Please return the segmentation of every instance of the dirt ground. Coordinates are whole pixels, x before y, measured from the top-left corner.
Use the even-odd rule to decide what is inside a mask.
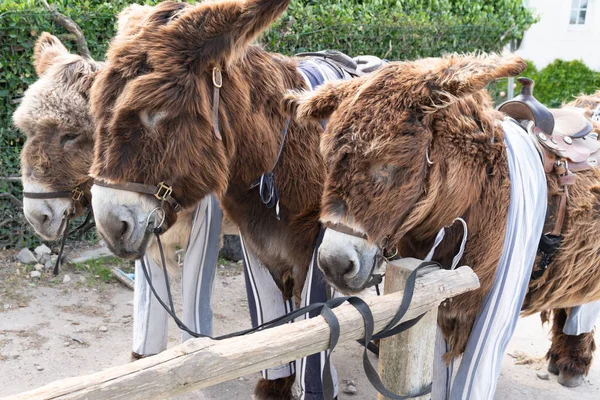
[[[106,282],[96,268],[65,268],[58,278],[53,278],[49,272],[44,272],[40,280],[31,280],[25,266],[15,262],[14,252],[4,251],[0,256],[0,397],[39,387],[55,380],[94,372],[129,361],[132,332],[133,292],[115,281]],[[536,373],[546,369],[542,358],[549,346],[548,326],[542,327],[538,315],[520,320],[503,362],[503,367],[495,399],[572,399],[585,400],[600,399],[600,362],[596,362],[583,385],[575,389],[567,389],[558,384],[555,376],[550,375],[549,380],[541,380]],[[214,292],[215,335],[245,328],[250,325],[241,267],[233,262],[220,266]],[[363,374],[360,348],[356,343],[341,344],[335,350],[333,360],[338,369],[341,390],[340,399],[376,399],[376,393]],[[259,374],[255,374],[176,398],[179,400],[197,399],[202,400],[250,400],[253,386]],[[170,324],[169,346],[178,344],[180,335],[175,326]],[[349,379],[355,382],[357,393],[352,395],[343,392]],[[72,279],[68,283],[63,283],[65,273]],[[178,292],[179,284],[175,282],[174,293]],[[596,334],[596,340],[600,341],[600,334]]]

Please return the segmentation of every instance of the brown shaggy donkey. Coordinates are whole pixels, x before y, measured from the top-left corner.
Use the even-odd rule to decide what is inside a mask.
[[[34,50],[34,65],[39,78],[26,92],[22,101],[13,116],[13,122],[27,137],[21,156],[21,167],[24,190],[31,192],[50,192],[69,191],[81,184],[85,196],[90,202],[92,182],[88,175],[93,158],[95,123],[89,111],[88,95],[93,81],[104,64],[69,53],[57,37],[44,32],[37,41]],[[62,235],[64,228],[63,216],[72,203],[70,199],[47,199],[41,200],[24,198],[24,214],[39,235],[46,240],[55,240]],[[163,240],[166,248],[174,250],[166,252],[169,270],[178,271],[174,249],[178,247],[185,248],[189,235],[193,210],[184,210],[176,227],[167,234]],[[147,7],[130,7],[127,14],[121,14],[119,21],[119,35],[125,34],[134,27],[137,20],[151,8]],[[149,247],[149,255],[155,260],[161,260],[155,245]],[[77,202],[75,216],[80,216],[86,211],[81,202]]]
[[[344,224],[359,233],[366,233],[369,239],[356,252],[376,246],[386,238],[388,248],[397,247],[401,256],[423,259],[431,247],[437,231],[460,216],[468,222],[469,236],[462,263],[473,267],[481,282],[481,289],[457,297],[446,307],[440,308],[439,323],[451,346],[447,359],[457,357],[464,351],[475,317],[486,294],[490,289],[503,247],[510,191],[507,158],[501,121],[505,116],[494,110],[491,100],[484,87],[494,79],[516,75],[524,70],[526,63],[518,57],[478,56],[455,56],[390,64],[371,75],[351,81],[328,83],[312,93],[287,95],[285,107],[300,119],[330,119],[320,147],[328,168],[321,213],[321,221]],[[594,346],[592,334],[568,338],[561,334],[568,307],[600,299],[600,220],[600,169],[577,172],[577,182],[569,192],[569,205],[563,232],[564,242],[546,274],[539,280],[531,282],[523,309],[525,314],[560,308],[555,320],[553,346],[549,354],[566,380],[589,372]],[[338,264],[319,258],[320,265],[332,284],[347,290],[360,290],[364,281],[352,281],[338,271],[346,271],[347,258],[340,258]],[[460,242],[463,229],[456,224],[449,231],[433,258],[448,268]],[[557,190],[557,183],[550,180],[549,191]]]
[[[91,92],[91,108],[96,121],[95,159],[90,172],[95,178],[110,183],[132,182],[155,185],[166,181],[172,188],[172,197],[184,207],[192,207],[209,193],[216,192],[228,217],[239,226],[248,248],[268,269],[287,300],[293,296],[298,304],[319,229],[319,218],[324,166],[318,150],[322,128],[317,122],[291,123],[281,158],[274,172],[280,195],[280,219],[262,203],[257,189],[250,189],[251,184],[265,172],[272,168],[278,153],[287,117],[279,105],[287,90],[306,88],[305,80],[297,70],[297,60],[268,52],[250,43],[285,10],[290,0],[209,1],[193,6],[183,3],[161,3],[142,21],[140,31],[123,40],[112,42],[107,54],[108,66],[98,74]],[[147,227],[159,213],[154,210],[162,204],[153,196],[94,185],[92,189],[94,210],[99,231],[116,254],[128,258],[139,258],[146,250],[146,244],[153,233]],[[255,390],[259,398],[290,398],[293,376],[272,382],[261,380]],[[170,205],[165,203],[166,218],[161,229],[169,230],[178,217]],[[219,85],[216,67],[222,71],[218,110],[214,99]],[[217,132],[213,110],[221,127]]]

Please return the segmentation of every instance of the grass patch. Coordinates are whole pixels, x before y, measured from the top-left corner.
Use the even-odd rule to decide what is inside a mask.
[[[117,267],[127,273],[131,272],[135,269],[130,262],[116,257],[107,257],[94,260],[90,260],[84,263],[76,263],[71,265],[74,270],[88,273],[88,284],[93,284],[98,282],[103,283],[111,282],[114,278],[111,273],[111,267]]]

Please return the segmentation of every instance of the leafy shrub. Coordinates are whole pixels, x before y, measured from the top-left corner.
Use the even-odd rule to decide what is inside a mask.
[[[531,61],[528,61],[528,69],[520,75],[535,80],[534,96],[542,103],[549,107],[556,108],[572,100],[576,96],[580,94],[589,94],[593,93],[600,88],[600,72],[596,72],[587,67],[584,63],[578,60],[572,61],[556,60],[539,71]],[[494,98],[498,103],[507,99],[499,94],[506,93],[507,84],[507,80],[503,79],[490,88]],[[515,96],[520,89],[517,84],[515,91]]]

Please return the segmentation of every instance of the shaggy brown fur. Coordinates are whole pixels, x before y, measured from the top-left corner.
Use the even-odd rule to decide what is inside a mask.
[[[504,117],[494,110],[488,94],[482,89],[493,79],[520,74],[526,65],[519,57],[478,56],[451,56],[442,58],[390,64],[370,76],[351,82],[329,84],[313,94],[290,94],[286,100],[287,109],[301,117],[320,118],[331,116],[320,148],[329,168],[324,191],[322,216],[333,215],[348,219],[364,228],[372,241],[377,242],[390,235],[389,243],[397,244],[401,255],[423,258],[439,229],[461,215],[469,224],[469,239],[462,262],[473,267],[481,282],[481,289],[460,296],[447,306],[440,309],[439,322],[452,347],[447,357],[456,357],[463,352],[475,317],[490,286],[502,251],[509,199],[509,181],[503,129],[497,122]],[[600,299],[600,244],[593,239],[600,235],[600,187],[600,172],[595,169],[580,174],[577,183],[569,193],[570,200],[564,232],[564,244],[545,276],[541,280],[532,282],[524,308],[526,314],[554,308],[562,308]],[[447,266],[460,241],[460,228],[451,229],[450,239],[436,253],[436,260]],[[426,156],[427,150],[434,165],[427,167]],[[556,189],[550,181],[550,190]]]
[[[154,184],[163,180],[173,181],[173,195],[185,206],[192,206],[210,192],[217,192],[227,213],[240,227],[250,248],[272,272],[281,289],[287,279],[294,279],[294,293],[299,297],[318,231],[318,218],[321,189],[322,161],[317,151],[321,129],[317,123],[291,124],[282,157],[274,172],[281,195],[281,221],[277,221],[274,210],[267,209],[260,201],[257,190],[248,190],[252,182],[271,167],[277,155],[286,118],[278,106],[286,90],[305,87],[294,60],[265,52],[262,48],[249,45],[255,36],[287,8],[288,1],[206,2],[192,7],[183,3],[162,3],[145,19],[140,32],[129,39],[113,42],[108,51],[108,67],[99,74],[92,91],[92,110],[98,121],[95,161],[91,171],[94,176],[115,182],[133,181]],[[212,131],[212,67],[223,68],[223,83],[219,113],[223,141],[216,140]],[[142,112],[165,115],[150,130],[140,118]],[[169,223],[175,219],[175,213],[168,212]]]
[[[13,115],[13,122],[26,136],[26,141],[21,154],[21,168],[24,179],[30,177],[49,186],[53,191],[70,191],[76,186],[88,180],[88,172],[93,156],[94,121],[88,111],[87,97],[93,80],[101,65],[95,62],[70,53],[57,38],[47,33],[42,33],[35,46],[34,57],[34,65],[40,79],[26,91],[23,101]],[[77,203],[77,214],[82,214],[84,210],[81,204]],[[91,183],[84,188],[89,200]]]
[[[566,104],[567,107],[575,107],[584,109],[592,111],[596,109],[596,108],[600,103],[600,89],[593,94],[587,95],[581,94],[576,98],[572,101]]]
[[[577,336],[564,335],[563,329],[567,316],[567,310],[563,309],[553,310],[552,345],[545,357],[557,367],[560,372],[570,377],[587,374],[591,365],[594,352],[596,349],[594,338],[594,332],[582,334]]]
[[[113,42],[108,51],[108,67],[100,73],[92,89],[91,106],[97,121],[97,137],[92,176],[112,182],[135,182],[154,184],[167,179],[172,184],[174,197],[185,207],[193,206],[208,193],[216,192],[227,215],[239,226],[248,247],[269,270],[286,299],[294,296],[298,303],[317,237],[324,165],[318,151],[321,128],[318,123],[291,123],[281,159],[274,171],[280,194],[280,219],[260,201],[258,190],[249,190],[251,183],[272,167],[278,153],[286,118],[279,106],[284,94],[291,89],[303,89],[305,85],[295,60],[267,52],[250,42],[287,8],[289,1],[249,0],[208,2],[193,6],[182,3],[161,3],[143,21],[140,31],[128,39]],[[212,128],[212,73],[214,66],[224,70],[219,119],[223,141],[216,140]],[[280,396],[279,382],[262,382],[259,387],[261,398],[270,398],[265,393]],[[169,208],[166,216],[169,227],[177,217]],[[157,121],[150,127],[142,121],[141,114]]]

